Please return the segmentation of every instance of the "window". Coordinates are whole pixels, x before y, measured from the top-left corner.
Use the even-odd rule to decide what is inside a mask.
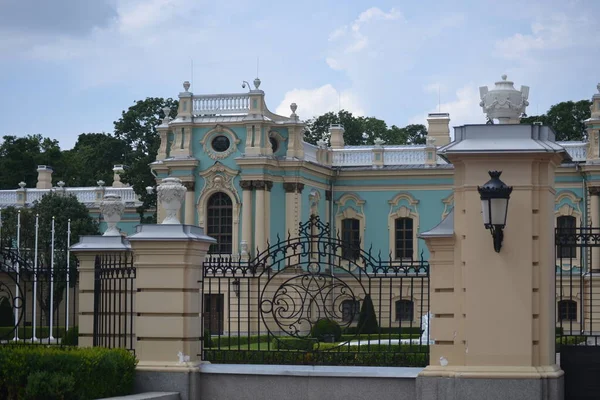
[[[357,300],[344,300],[341,305],[342,305],[342,322],[348,322],[357,321],[360,310],[360,302]]]
[[[395,309],[396,313],[395,318],[396,321],[413,321],[413,312],[414,308],[413,305],[413,301],[409,300],[399,300],[395,302]]]
[[[559,230],[559,234],[573,235],[573,237],[568,236],[564,242],[563,240],[563,245],[558,245],[558,251],[557,256],[560,258],[576,258],[577,254],[577,249],[574,236],[576,232],[576,218],[572,216],[559,216],[557,219],[557,227]]]
[[[228,137],[224,135],[219,135],[215,137],[214,137],[211,143],[213,149],[217,152],[224,152],[228,150],[230,146],[230,141]]]
[[[395,250],[397,259],[413,259],[413,222],[412,218],[397,218],[395,221]]]
[[[359,258],[360,254],[360,223],[358,219],[352,218],[347,218],[342,220],[342,242],[343,240],[342,256],[344,259],[353,261]]]
[[[229,196],[221,191],[212,195],[207,202],[207,235],[216,239],[217,243],[210,246],[209,253],[228,254],[232,254],[232,243],[233,207],[232,202]]]
[[[272,152],[275,153],[278,151],[279,147],[279,143],[277,139],[273,137],[269,137],[269,140],[272,148]]]
[[[576,301],[570,300],[562,300],[558,302],[558,311],[559,321],[575,321],[577,318],[577,305]]]

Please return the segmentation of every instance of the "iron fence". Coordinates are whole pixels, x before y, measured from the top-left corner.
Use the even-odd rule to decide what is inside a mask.
[[[298,236],[281,239],[253,258],[248,259],[217,255],[209,255],[203,263],[202,293],[203,359],[215,363],[221,363],[410,366],[427,366],[429,354],[429,264],[423,260],[397,260],[357,248],[347,252],[348,243],[331,235],[329,225],[321,222],[318,217],[312,217],[308,222],[300,224]]]
[[[105,254],[96,256],[95,261],[94,300],[93,341],[93,345],[110,348],[124,348],[135,353],[134,338],[134,317],[134,304],[136,269],[133,264],[133,257],[127,253]]]
[[[70,221],[66,232],[56,232],[53,219],[47,222],[47,226],[42,227],[38,217],[26,224],[21,219],[20,213],[10,220],[0,213],[0,344],[24,344],[73,345],[77,344],[77,326],[78,263],[75,257],[71,256],[68,247],[55,246],[55,236],[65,235],[64,243],[70,243]],[[41,238],[38,231],[45,228],[50,234]]]

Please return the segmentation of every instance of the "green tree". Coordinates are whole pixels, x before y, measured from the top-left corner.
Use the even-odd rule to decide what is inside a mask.
[[[54,285],[54,309],[56,309],[62,300],[66,286],[67,262],[68,237],[67,230],[69,219],[71,223],[71,244],[76,243],[81,235],[99,235],[98,223],[89,214],[87,207],[74,196],[51,192],[34,203],[33,207],[29,209],[25,208],[18,209],[11,207],[2,210],[2,248],[15,248],[17,243],[17,224],[19,213],[21,225],[19,239],[20,254],[29,264],[33,269],[35,257],[35,218],[38,214],[39,227],[38,232],[38,267],[40,271],[49,271],[52,259],[52,222],[54,218],[54,269],[56,278]],[[46,318],[50,303],[49,274],[39,274],[38,279],[38,300],[43,314]],[[74,283],[76,275],[76,258],[71,255],[70,264],[70,282]]]
[[[306,124],[305,141],[312,144],[316,144],[318,140],[329,138],[329,127],[333,124],[341,124],[344,128],[344,139],[346,145],[372,145],[377,138],[383,139],[386,144],[394,145],[415,144],[424,144],[427,133],[427,128],[423,125],[409,125],[403,128],[400,128],[394,125],[388,127],[385,121],[372,117],[356,117],[346,110],[342,110],[337,113],[329,112],[318,117],[308,120]]]
[[[64,163],[63,171],[58,171],[68,187],[96,186],[98,180],[104,180],[107,186],[112,185],[113,179],[113,167],[117,164],[123,164],[126,157],[130,152],[130,149],[125,141],[105,133],[84,133],[79,135],[76,143],[72,150],[63,151]]]
[[[35,187],[37,180],[37,165],[49,165],[56,169],[62,167],[62,154],[57,140],[42,137],[41,135],[30,135],[20,138],[11,135],[3,136],[3,141],[0,147],[0,189],[13,189],[17,188],[19,182],[24,181],[28,187]],[[53,176],[55,181],[59,180],[59,176]]]
[[[172,99],[154,98],[147,98],[146,100],[138,101],[126,111],[123,111],[120,119],[114,122],[115,128],[115,137],[123,141],[130,150],[126,156],[124,162],[128,167],[122,175],[122,181],[131,184],[143,203],[138,209],[141,222],[156,222],[156,215],[146,216],[147,210],[156,207],[156,193],[150,194],[146,193],[146,186],[155,186],[155,179],[150,170],[149,164],[155,161],[160,143],[160,139],[157,128],[164,116],[162,108],[169,107],[173,114],[178,106],[178,101]]]
[[[592,103],[588,100],[581,100],[576,102],[570,101],[562,102],[551,106],[547,113],[542,115],[523,118],[521,120],[521,124],[531,124],[535,122],[541,122],[545,125],[551,126],[556,131],[556,141],[579,141],[587,139],[584,121],[592,116],[590,108]]]
[[[367,294],[364,299],[359,315],[359,320],[357,325],[359,334],[363,333],[367,334],[379,333],[379,328],[375,310],[370,294]]]

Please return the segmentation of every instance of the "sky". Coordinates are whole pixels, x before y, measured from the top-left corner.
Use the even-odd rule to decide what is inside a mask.
[[[427,112],[449,112],[452,126],[486,121],[479,105],[479,86],[492,86],[505,73],[518,90],[521,85],[531,86],[528,115],[541,114],[558,101],[590,99],[600,81],[600,0],[444,0],[348,1],[314,0],[273,2],[257,0],[0,0],[0,136],[38,134],[59,140],[62,149],[71,149],[80,133],[113,131],[113,122],[136,101],[151,97],[177,97],[184,80],[191,80],[194,94],[243,93],[242,81],[252,81],[259,74],[269,110],[289,116],[292,101],[298,105],[297,113],[302,120],[341,108],[362,116],[373,116],[400,127],[413,123],[426,123]]]

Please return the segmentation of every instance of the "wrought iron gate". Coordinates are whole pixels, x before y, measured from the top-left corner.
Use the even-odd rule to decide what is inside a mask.
[[[95,265],[94,308],[93,333],[93,345],[111,348],[123,348],[135,352],[134,339],[134,305],[136,269],[133,264],[133,257],[125,252],[121,254],[96,256]]]
[[[215,363],[256,363],[289,364],[426,366],[428,362],[429,265],[423,260],[397,260],[357,248],[338,238],[332,237],[329,226],[314,215],[309,221],[300,224],[298,236],[281,239],[252,259],[236,258],[214,255],[207,257],[203,265],[202,298],[204,346],[202,358]]]
[[[566,220],[562,227],[556,229],[555,236],[557,265],[556,270],[556,314],[557,328],[556,351],[559,355],[560,365],[565,372],[565,400],[578,400],[597,399],[600,392],[600,383],[598,376],[600,365],[600,228],[594,227],[577,228]]]

